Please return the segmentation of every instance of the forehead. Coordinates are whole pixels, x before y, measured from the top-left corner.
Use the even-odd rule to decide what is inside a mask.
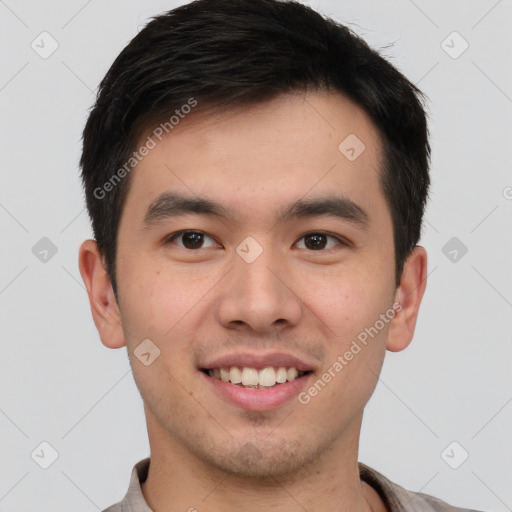
[[[388,214],[380,185],[382,146],[377,129],[363,110],[339,93],[316,92],[282,95],[271,101],[221,112],[185,116],[160,140],[155,137],[152,127],[139,139],[140,147],[151,137],[155,145],[138,164],[130,177],[132,181],[124,208],[127,214],[142,220],[151,204],[163,193],[173,191],[192,197],[210,198],[236,213],[239,220],[253,221],[269,217],[282,204],[289,204],[301,198],[322,197],[337,192],[375,215]]]

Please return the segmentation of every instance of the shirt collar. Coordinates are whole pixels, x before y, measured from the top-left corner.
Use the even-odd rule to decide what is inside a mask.
[[[390,512],[412,512],[429,510],[450,511],[458,511],[463,509],[453,508],[437,499],[420,493],[416,493],[407,490],[389,480],[382,474],[360,462],[359,463],[360,478],[372,487],[379,495]],[[142,493],[141,485],[147,478],[151,458],[147,457],[135,464],[132,470],[129,487],[125,496],[116,508],[109,509],[104,512],[153,512],[149,507]],[[431,502],[436,502],[439,507],[435,509],[430,507]]]

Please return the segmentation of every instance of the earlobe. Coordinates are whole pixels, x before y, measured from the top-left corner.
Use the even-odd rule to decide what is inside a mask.
[[[86,240],[81,245],[79,252],[79,269],[88,294],[93,319],[103,344],[110,348],[119,348],[125,345],[124,333],[121,324],[118,305],[104,263],[103,258],[99,250],[95,240]]]
[[[397,308],[395,315],[390,325],[388,340],[386,347],[389,351],[396,352],[403,350],[409,345],[412,340],[414,333],[420,305],[426,288],[427,268],[427,254],[425,249],[420,246],[416,246],[404,265],[404,269],[402,274],[400,283],[395,295],[395,302],[401,305],[400,309]]]

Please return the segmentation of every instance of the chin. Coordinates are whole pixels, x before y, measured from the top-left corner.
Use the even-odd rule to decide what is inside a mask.
[[[238,442],[233,439],[230,445],[212,449],[204,445],[191,447],[197,457],[204,463],[224,473],[243,479],[267,481],[275,486],[277,478],[281,479],[291,476],[297,476],[311,462],[317,457],[318,451],[298,440],[271,439],[262,437],[245,442]]]

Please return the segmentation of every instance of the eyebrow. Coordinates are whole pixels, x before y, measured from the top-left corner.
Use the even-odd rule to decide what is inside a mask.
[[[369,225],[370,218],[368,213],[359,205],[346,197],[330,195],[311,199],[300,199],[284,207],[279,208],[277,212],[277,223],[289,221],[293,219],[319,217],[332,217],[347,221],[366,229]],[[228,220],[236,217],[236,213],[231,209],[214,200],[206,198],[186,196],[171,192],[165,192],[155,199],[148,208],[143,221],[145,227],[149,227],[161,221],[186,214],[194,214],[220,218]]]

